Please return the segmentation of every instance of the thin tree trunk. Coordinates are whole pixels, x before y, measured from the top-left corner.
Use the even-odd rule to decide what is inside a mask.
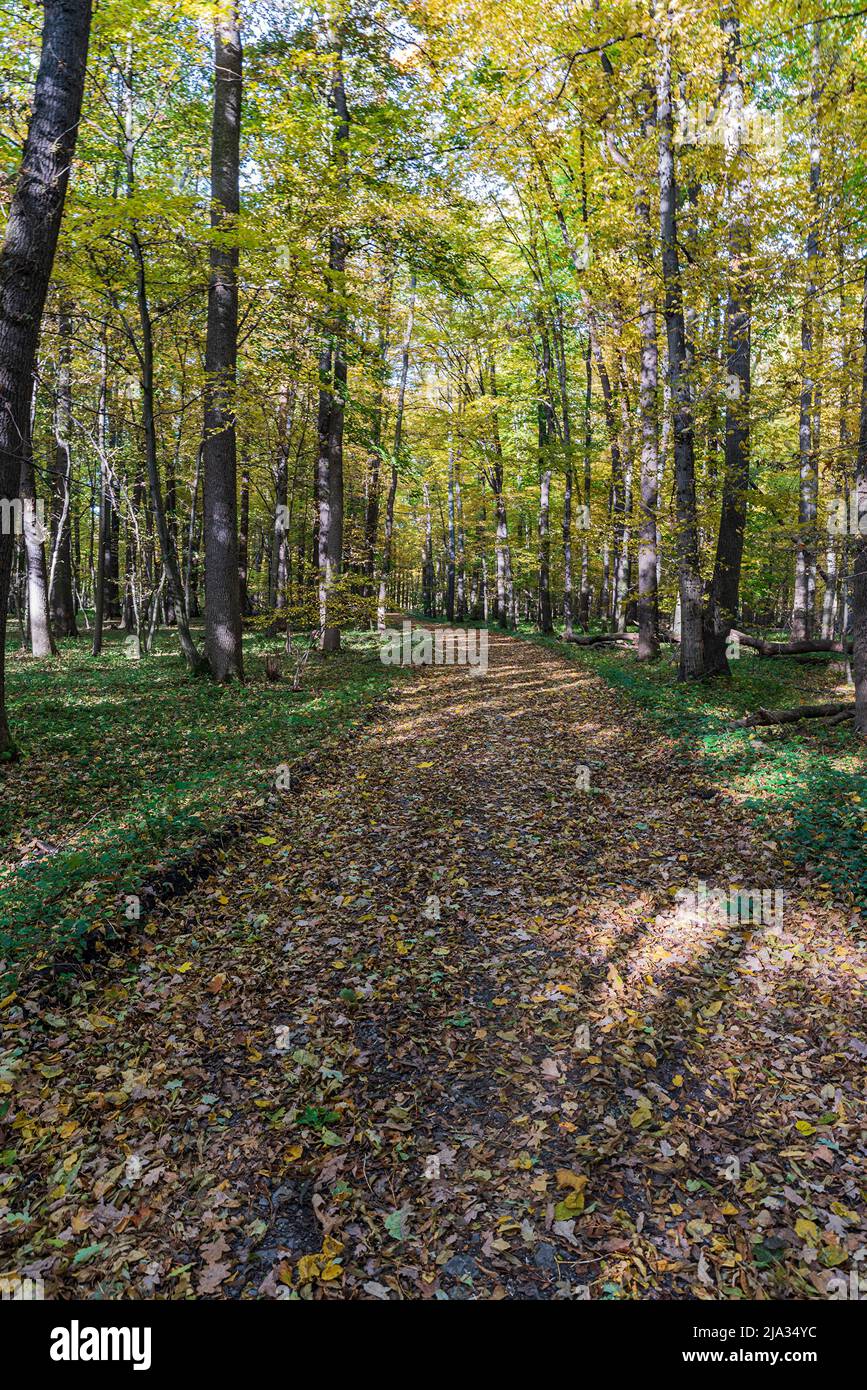
[[[751,244],[749,210],[750,184],[742,165],[744,153],[742,149],[744,110],[739,19],[734,2],[724,12],[722,22],[727,48],[727,67],[724,97],[728,128],[735,135],[728,154],[727,197],[729,228],[728,297],[725,320],[726,368],[726,397],[724,477],[717,547],[704,630],[706,674],[728,674],[727,637],[737,618],[749,488],[751,372]]]
[[[105,582],[107,566],[110,562],[109,526],[108,497],[109,484],[106,465],[108,441],[107,418],[107,343],[103,336],[100,359],[100,385],[98,406],[99,491],[96,571],[94,581],[94,625],[92,641],[92,656],[100,656],[102,648],[105,605]]]
[[[155,404],[153,328],[149,303],[144,253],[137,229],[133,224],[129,236],[135,269],[136,300],[142,344],[137,349],[141,376],[142,420],[145,444],[145,455],[152,510],[164,566],[175,603],[179,643],[184,657],[191,670],[199,669],[200,658],[189,629],[177,556],[167,520],[159,475]],[[124,148],[127,198],[133,198],[135,186],[135,135],[133,123],[133,72],[130,60],[127,65],[125,88],[125,137]],[[137,607],[135,596],[135,573],[132,569],[133,586],[130,596],[134,613]],[[147,556],[139,552],[139,561],[145,570],[147,566]],[[136,628],[141,631],[139,615]]]
[[[331,227],[329,239],[329,260],[326,285],[329,303],[328,338],[320,356],[319,445],[317,482],[319,530],[318,541],[319,596],[321,647],[324,653],[340,649],[340,625],[334,620],[335,588],[342,569],[344,494],[343,471],[343,437],[347,376],[346,345],[347,319],[346,290],[347,236],[340,224]],[[348,156],[349,122],[342,68],[343,35],[341,31],[332,38],[332,66],[329,106],[335,125],[332,147],[332,160],[341,210],[348,196]]]
[[[553,443],[553,411],[551,403],[551,375],[552,369],[550,339],[546,324],[540,318],[540,352],[538,366],[537,436],[538,442],[539,496],[538,528],[539,548],[538,572],[539,624],[540,630],[547,635],[553,632],[553,619],[550,580],[550,523],[551,451]]]
[[[250,487],[249,469],[245,464],[242,470],[240,502],[240,517],[238,545],[239,598],[241,616],[249,616],[251,609],[248,587],[249,539]]]
[[[456,529],[455,508],[454,449],[450,441],[448,463],[448,513],[446,607],[446,614],[450,621],[455,620],[456,571]]]
[[[216,19],[214,35],[214,98],[211,151],[211,226],[220,233],[220,241],[211,247],[207,330],[203,465],[203,512],[205,555],[205,651],[212,677],[219,682],[243,678],[243,662],[238,543],[235,394],[238,327],[238,247],[225,243],[236,227],[240,207],[239,180],[242,89],[242,51],[236,6],[229,2]]]
[[[853,627],[853,660],[856,704],[855,715],[855,728],[861,736],[867,738],[867,537],[859,536],[854,557],[852,593]],[[865,266],[862,312],[862,347],[863,351],[857,465],[855,481],[855,493],[861,506],[867,494],[867,266]]]
[[[679,680],[700,679],[704,673],[702,618],[702,584],[699,559],[694,456],[694,426],[690,383],[687,370],[687,351],[676,217],[677,189],[674,166],[671,79],[670,10],[665,19],[666,30],[660,42],[657,98],[658,102],[660,213],[665,316],[668,346],[668,367],[674,413],[674,443],[681,628]]]
[[[401,363],[395,419],[395,427],[384,529],[384,539],[379,578],[377,608],[377,629],[381,632],[385,630],[386,601],[388,583],[392,560],[395,500],[397,491],[404,411],[414,319],[416,279],[414,274],[410,281],[410,298],[406,329],[401,350]]]
[[[58,322],[58,364],[54,419],[54,450],[50,467],[51,529],[52,557],[49,575],[49,600],[54,632],[61,637],[78,637],[75,615],[71,534],[72,470],[71,436],[72,426],[72,324],[70,307],[64,301],[60,306]]]
[[[56,654],[49,616],[47,571],[45,552],[45,531],[40,517],[32,455],[32,429],[36,393],[34,382],[33,401],[34,409],[28,412],[27,422],[28,430],[24,448],[21,456],[20,491],[26,568],[27,606],[31,653],[35,657],[47,657]]]
[[[793,641],[805,639],[812,635],[814,616],[816,565],[816,525],[818,486],[818,448],[812,434],[815,382],[814,336],[816,327],[819,242],[821,157],[819,122],[819,73],[821,25],[816,22],[813,26],[811,73],[809,189],[810,195],[810,222],[805,246],[806,280],[801,326],[802,375],[799,416],[799,534],[796,556],[794,598],[791,631]]]
[[[656,306],[652,272],[653,250],[650,205],[646,188],[640,187],[636,191],[636,213],[639,231],[641,264],[639,302],[640,352],[640,379],[639,402],[641,425],[640,503],[641,507],[638,554],[638,637],[637,652],[639,660],[653,660],[659,655],[657,564],[658,456],[658,359]]]

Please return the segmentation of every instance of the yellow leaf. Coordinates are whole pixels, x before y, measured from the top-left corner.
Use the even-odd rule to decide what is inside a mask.
[[[343,1273],[342,1267],[336,1261],[331,1261],[324,1266],[319,1277],[324,1282],[332,1281],[341,1277]]]
[[[795,1228],[796,1234],[801,1238],[814,1244],[818,1238],[818,1227],[814,1221],[801,1217],[795,1222]]]
[[[424,761],[417,764],[417,767],[422,768],[429,768],[435,765],[432,761]]]
[[[570,1170],[561,1168],[556,1171],[556,1180],[559,1187],[571,1188],[578,1192],[583,1192],[587,1184],[588,1180],[588,1176],[578,1174]]]
[[[192,967],[192,962],[187,961],[178,968],[178,973],[185,973],[189,971]]]
[[[303,1152],[303,1146],[299,1144],[291,1145],[286,1151],[284,1162],[288,1164],[295,1161],[301,1157]]]
[[[808,1136],[813,1134],[816,1132],[815,1127],[805,1120],[797,1120],[795,1127],[801,1135]]]
[[[308,1283],[318,1276],[322,1265],[321,1256],[313,1254],[303,1256],[299,1259],[296,1267],[299,1284]]]

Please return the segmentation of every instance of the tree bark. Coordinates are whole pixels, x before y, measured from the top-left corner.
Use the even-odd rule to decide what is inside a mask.
[[[395,502],[396,498],[406,392],[409,369],[410,352],[414,323],[416,278],[413,273],[410,282],[410,297],[406,328],[401,350],[401,365],[395,416],[395,425],[388,493],[387,492],[383,547],[379,576],[377,611],[377,629],[381,632],[385,630],[387,589],[392,558]]]
[[[40,515],[32,456],[32,410],[27,415],[27,437],[22,452],[19,490],[21,501],[26,568],[27,600],[30,634],[30,647],[33,657],[47,657],[56,654],[49,614],[47,569],[45,551],[45,532]]]
[[[674,165],[671,78],[670,12],[665,18],[665,31],[660,39],[657,99],[659,140],[660,225],[669,375],[673,410],[678,562],[681,615],[679,680],[700,679],[704,672],[702,623],[702,585],[699,557],[694,456],[694,428],[691,387],[689,379],[676,215],[677,188]]]
[[[241,616],[248,616],[252,611],[248,588],[249,542],[250,484],[249,470],[246,465],[242,468],[241,483],[239,535],[238,544],[239,601]]]
[[[658,448],[658,352],[656,332],[656,307],[650,272],[652,246],[649,203],[645,189],[637,193],[636,206],[639,224],[643,232],[644,260],[641,277],[639,311],[641,349],[639,405],[641,420],[641,464],[640,479],[641,521],[639,529],[638,567],[638,656],[640,660],[653,660],[659,655],[657,565]]]
[[[318,535],[319,601],[322,652],[328,652],[340,649],[340,625],[333,620],[334,590],[342,569],[344,493],[343,472],[343,437],[347,379],[346,340],[347,327],[346,280],[348,241],[344,228],[339,224],[332,227],[329,236],[329,256],[326,283],[329,322],[326,341],[320,354],[319,442],[317,481],[319,530]],[[348,147],[350,124],[343,77],[343,35],[339,32],[332,39],[332,60],[329,108],[335,123],[331,157],[342,211],[348,196]]]
[[[65,302],[60,305],[58,320],[58,363],[54,413],[54,446],[50,469],[51,531],[51,563],[49,573],[49,600],[54,631],[59,637],[78,637],[75,615],[71,534],[72,480],[72,386],[71,375],[72,353],[72,322],[70,308]]]
[[[801,326],[802,375],[799,412],[799,533],[796,553],[795,584],[791,632],[793,641],[811,637],[814,618],[816,567],[816,526],[818,483],[818,451],[812,430],[815,384],[814,339],[817,309],[817,284],[819,241],[821,156],[819,122],[819,72],[821,24],[814,23],[812,39],[810,121],[810,164],[809,171],[810,221],[805,246],[806,280]]]
[[[153,324],[150,309],[144,252],[135,224],[129,235],[135,270],[135,291],[141,337],[141,344],[133,343],[139,362],[145,456],[152,509],[164,567],[175,603],[178,636],[183,656],[191,670],[199,669],[200,658],[189,628],[177,555],[166,515],[159,472],[155,399]],[[131,61],[127,66],[125,85],[124,152],[127,197],[132,199],[135,189],[135,136],[133,120],[133,75]],[[135,609],[135,573],[129,562],[129,545],[127,551],[127,608]],[[139,554],[139,563],[146,563],[146,555]],[[127,611],[127,628],[132,613]]]
[[[551,451],[553,444],[553,409],[551,403],[551,375],[552,371],[550,337],[544,320],[540,318],[540,346],[538,368],[537,436],[538,442],[539,492],[538,530],[539,546],[538,572],[539,628],[545,634],[553,633],[553,620],[550,581],[550,525]]]
[[[728,295],[725,318],[726,398],[724,476],[715,562],[704,625],[705,667],[707,675],[728,675],[727,644],[730,630],[737,618],[749,489],[751,368],[751,242],[749,212],[750,182],[743,168],[744,91],[741,70],[741,41],[737,4],[731,3],[723,13],[722,26],[726,41],[726,74],[724,96],[727,129],[734,135],[728,152],[726,188],[729,220]]]
[[[867,537],[861,536],[858,541],[854,557],[852,592],[854,671],[856,705],[855,716],[855,728],[861,737],[867,737]],[[855,487],[856,496],[861,499],[867,496],[867,266],[865,266],[862,313],[862,335],[863,357],[859,423],[859,435]]]
[[[45,301],[60,228],[71,162],[75,151],[83,91],[91,18],[91,0],[45,0],[40,62],[34,92],[34,100],[22,162],[12,198],[0,258],[0,502],[12,503],[19,490],[22,458],[27,448],[31,385]],[[0,760],[16,755],[5,708],[5,632],[14,537],[0,532]]]
[[[214,99],[211,150],[211,226],[220,236],[211,246],[207,329],[203,464],[203,509],[205,560],[205,651],[212,677],[219,682],[243,678],[243,662],[238,541],[236,431],[235,406],[238,324],[238,247],[234,243],[240,206],[239,179],[242,85],[242,51],[236,6],[229,2],[216,20],[214,38]]]

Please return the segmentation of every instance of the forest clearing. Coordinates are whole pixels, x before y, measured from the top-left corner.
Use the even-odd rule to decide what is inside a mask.
[[[506,1300],[685,1305],[675,1347],[740,1326],[739,1359],[761,1359],[742,1328],[752,1304],[811,1302],[811,1311],[867,1298],[867,1032],[864,1007],[867,894],[867,11],[826,0],[320,0],[9,0],[0,18],[0,1302],[76,1302],[101,1327],[125,1304]],[[51,1361],[78,1359],[71,1332]]]

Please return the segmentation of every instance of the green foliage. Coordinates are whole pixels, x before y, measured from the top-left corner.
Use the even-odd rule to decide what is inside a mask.
[[[374,636],[344,634],[345,652],[306,665],[302,690],[294,694],[288,681],[268,683],[262,675],[262,658],[275,645],[256,635],[245,639],[246,683],[224,686],[189,678],[176,652],[174,635],[158,633],[152,657],[140,662],[125,659],[122,634],[108,633],[104,656],[96,661],[77,643],[64,643],[59,663],[10,660],[10,705],[24,756],[1,773],[0,834],[6,847],[6,865],[0,876],[0,960],[44,965],[93,934],[110,936],[124,924],[122,895],[135,892],[153,869],[180,861],[208,834],[275,787],[275,769],[347,729],[385,690],[392,673],[378,661]]]
[[[825,728],[817,720],[778,728],[732,729],[731,722],[761,707],[782,708],[805,702],[845,698],[822,667],[812,671],[791,659],[763,659],[743,650],[740,659],[731,663],[732,680],[693,684],[677,683],[675,666],[668,657],[652,665],[638,662],[633,653],[614,653],[569,647],[571,656],[588,664],[609,683],[632,697],[674,741],[673,755],[700,766],[715,785],[738,798],[767,834],[779,843],[795,863],[812,866],[831,884],[867,906],[867,770],[863,756],[847,727]]]

